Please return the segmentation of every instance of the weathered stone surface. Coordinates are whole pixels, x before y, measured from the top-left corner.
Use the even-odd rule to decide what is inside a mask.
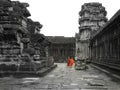
[[[68,57],[73,57],[74,59],[75,55],[75,38],[74,37],[70,37],[58,36],[47,36],[48,40],[52,43],[51,44],[48,49],[49,51],[49,55],[50,53],[51,57],[52,55],[56,63],[57,62],[66,62]]]
[[[19,78],[0,78],[0,90],[119,90],[120,88],[119,82],[112,81],[112,78],[109,77],[103,73],[91,67],[86,71],[77,71],[73,68],[68,67],[67,68],[66,63],[59,63],[57,68],[44,77],[40,78],[39,77]],[[91,85],[87,83],[91,83],[93,85]]]
[[[120,45],[120,29],[119,31],[120,25],[119,26],[120,18],[119,20],[120,16],[120,10],[118,10],[111,18],[106,24],[106,25],[93,35],[92,36],[90,40],[90,46],[91,54],[91,58],[92,62],[98,64],[96,65],[100,65],[100,67],[106,67],[106,70],[110,72],[112,72],[114,73],[110,76],[114,76],[119,78],[120,74],[120,73],[118,73],[120,70],[120,47],[119,49]]]
[[[33,71],[35,71],[41,68],[47,67],[48,65],[47,58],[48,60],[48,49],[47,49],[50,42],[49,42],[43,34],[40,34],[40,30],[42,27],[42,26],[39,22],[35,21],[35,22],[28,18],[30,15],[30,13],[27,8],[30,5],[27,3],[22,3],[18,1],[4,0],[0,0],[0,71],[6,71],[6,72],[10,71],[10,73],[14,71],[20,71],[27,70],[28,72]],[[55,63],[53,62],[48,66],[51,66]],[[35,55],[40,58],[35,58],[34,55]],[[49,62],[51,61],[50,59]],[[28,59],[25,59],[26,58]]]
[[[106,14],[107,13],[105,9],[105,7],[103,7],[101,3],[97,3],[93,2],[94,3],[86,3],[83,5],[82,6],[81,10],[79,14],[81,17],[79,19],[79,23],[80,27],[79,28],[79,32],[77,36],[76,34],[76,57],[79,59],[87,60],[91,57],[89,57],[90,53],[89,48],[89,41],[92,34],[99,30],[99,28],[103,27],[103,26],[106,22],[107,21]]]

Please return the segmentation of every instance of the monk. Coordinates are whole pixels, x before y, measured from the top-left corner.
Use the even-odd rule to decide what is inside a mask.
[[[67,62],[67,66],[71,65],[70,64],[70,57],[68,57]]]
[[[71,58],[69,63],[69,67],[70,65],[72,67],[74,63],[74,59],[72,58]]]

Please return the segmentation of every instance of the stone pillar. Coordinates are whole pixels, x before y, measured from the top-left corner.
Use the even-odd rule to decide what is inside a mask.
[[[76,54],[79,59],[90,59],[89,54],[90,56],[89,46],[89,42],[91,35],[92,35],[97,31],[98,31],[100,27],[101,27],[105,24],[107,20],[106,15],[106,11],[104,7],[103,7],[101,3],[86,3],[83,5],[82,6],[81,10],[79,14],[80,15],[79,22],[80,26],[79,29],[79,33],[77,34],[80,34],[76,36],[76,41],[77,39],[76,44],[76,48],[78,48],[79,47],[81,51],[80,52],[80,56],[83,56],[81,57],[80,58],[78,54],[76,50]]]

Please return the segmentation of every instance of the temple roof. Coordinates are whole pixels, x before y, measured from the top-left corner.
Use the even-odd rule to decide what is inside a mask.
[[[107,13],[104,6],[101,5],[103,4],[96,2],[89,2],[91,3],[86,3],[82,5],[81,11],[79,13],[80,17],[81,16],[86,12],[90,13],[91,14],[95,14],[104,13],[105,17]]]
[[[71,43],[75,43],[75,38],[74,37],[70,37],[58,36],[46,36],[50,42],[58,44],[62,44]]]
[[[11,7],[12,5],[10,1],[11,0],[0,0],[0,8],[2,6],[7,7]]]
[[[22,3],[18,1],[12,1],[12,4],[15,12],[18,12],[19,14],[24,16],[27,17],[31,16],[31,15],[27,8],[29,5],[28,3]]]
[[[31,40],[33,43],[40,42],[42,42],[45,38],[45,36],[44,35],[39,33],[40,34],[36,33],[38,34],[32,34],[31,38],[32,36]]]
[[[119,16],[120,18],[120,8],[112,17],[101,29],[100,27],[100,31],[99,29],[95,34],[92,35],[91,39],[92,39],[98,35],[102,32],[106,30],[105,28],[107,28],[113,21],[114,23],[114,19],[115,21]]]
[[[102,6],[102,3],[96,2],[91,2],[83,4],[86,6],[94,6],[99,7],[97,6]]]
[[[106,22],[108,20],[107,17],[81,17],[83,18],[79,18],[79,23],[85,21],[105,21]]]

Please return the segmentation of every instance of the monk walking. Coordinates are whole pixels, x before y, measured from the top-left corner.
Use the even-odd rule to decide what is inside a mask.
[[[74,63],[74,59],[72,58],[71,57],[69,66],[71,66],[72,67]]]
[[[68,57],[67,62],[67,66],[70,66],[70,57]]]

